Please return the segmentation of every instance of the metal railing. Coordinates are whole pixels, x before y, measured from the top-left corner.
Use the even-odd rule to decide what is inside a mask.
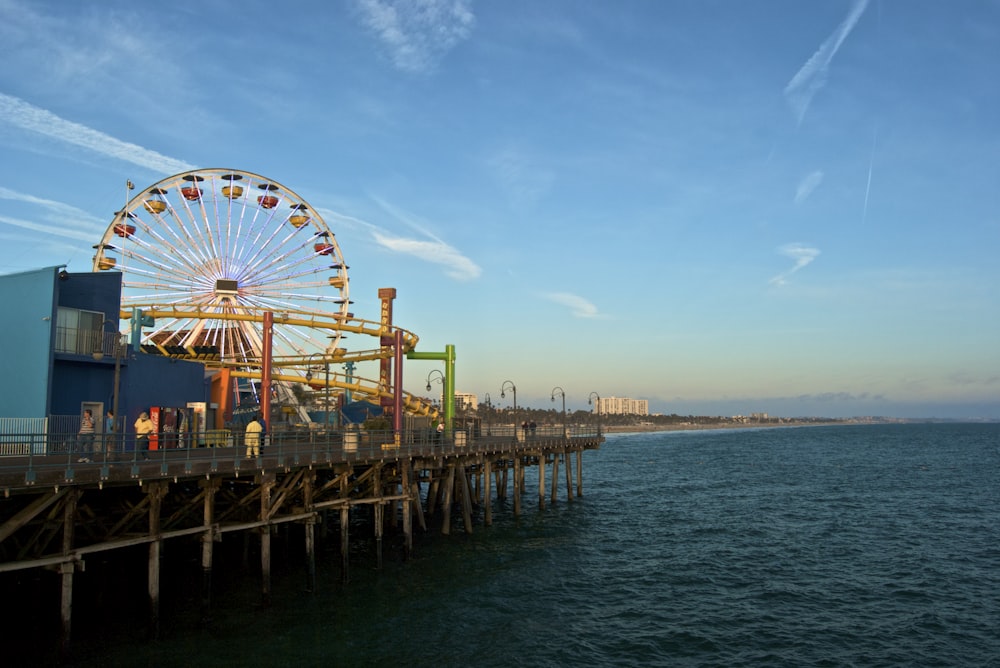
[[[571,446],[576,439],[578,443],[600,442],[600,434],[591,426],[551,426],[538,428],[533,436],[509,425],[495,425],[478,433],[458,429],[448,438],[429,428],[412,429],[401,432],[347,429],[281,429],[265,435],[257,452],[247,448],[246,435],[242,430],[212,430],[196,433],[159,433],[149,440],[148,450],[140,446],[133,431],[94,434],[92,439],[77,432],[45,430],[41,424],[25,423],[32,428],[14,432],[17,422],[0,418],[0,441],[6,449],[0,459],[0,486],[30,485],[56,479],[65,482],[88,479],[85,473],[93,464],[99,473],[89,475],[103,481],[115,477],[114,470],[133,478],[191,472],[195,470],[215,471],[283,467],[324,462],[332,464],[397,458],[487,452],[510,452]],[[143,468],[160,463],[160,468]]]

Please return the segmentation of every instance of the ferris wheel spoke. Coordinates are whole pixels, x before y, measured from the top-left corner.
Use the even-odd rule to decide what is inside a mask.
[[[253,280],[254,275],[263,269],[289,258],[298,258],[298,262],[308,262],[311,258],[310,254],[304,252],[308,245],[322,233],[316,233],[303,238],[299,236],[298,245],[293,246],[287,243],[295,237],[297,229],[278,242],[277,240],[265,255],[260,248],[247,261],[245,265],[244,277],[248,280]]]
[[[266,265],[255,267],[256,272],[248,275],[248,279],[257,282],[261,282],[274,279],[271,277],[288,278],[294,278],[300,276],[337,271],[343,266],[343,262],[335,262],[328,265],[324,262],[318,264],[312,256],[300,256],[287,255],[273,260]]]
[[[192,218],[185,219],[182,215],[182,211],[169,203],[164,195],[164,200],[167,204],[167,209],[163,212],[170,215],[153,214],[159,224],[157,227],[147,226],[150,234],[162,238],[159,231],[162,229],[165,234],[173,239],[173,246],[185,249],[192,256],[201,262],[207,262],[211,256],[205,251],[209,248],[201,236]],[[194,230],[189,229],[189,221]]]
[[[187,281],[199,271],[198,267],[187,262],[185,254],[172,247],[165,248],[143,242],[136,242],[137,249],[133,249],[123,252],[123,256],[131,260],[130,267],[133,272],[150,274],[154,273],[158,276],[167,277],[171,276],[180,281]],[[155,272],[145,269],[144,266],[151,267]]]

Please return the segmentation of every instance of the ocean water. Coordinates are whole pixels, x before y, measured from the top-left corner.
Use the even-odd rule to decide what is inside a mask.
[[[442,536],[435,520],[426,534],[416,533],[414,558],[403,562],[398,539],[386,540],[382,570],[364,541],[354,547],[349,584],[341,583],[338,556],[331,546],[321,550],[318,592],[304,594],[305,571],[292,555],[273,577],[273,604],[259,608],[259,585],[252,573],[218,573],[213,620],[201,622],[197,610],[198,591],[167,597],[160,641],[147,642],[119,628],[88,635],[78,642],[78,665],[193,666],[269,665],[282,666],[1000,666],[1000,424],[907,424],[756,429],[610,435],[600,451],[584,453],[584,497],[566,501],[562,470],[558,503],[538,511],[536,480],[531,471],[521,517],[513,517],[512,505],[495,506],[494,526]]]

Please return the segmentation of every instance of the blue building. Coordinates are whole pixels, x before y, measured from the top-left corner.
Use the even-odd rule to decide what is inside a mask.
[[[50,421],[49,432],[60,430],[60,419],[74,432],[84,408],[90,408],[99,424],[106,410],[113,410],[117,390],[120,430],[129,431],[141,411],[163,415],[161,429],[186,419],[188,429],[197,428],[191,421],[191,411],[200,407],[202,426],[209,399],[210,383],[203,363],[143,353],[138,343],[138,327],[133,322],[131,339],[120,333],[121,274],[117,272],[71,273],[60,267],[49,267],[27,272],[0,276],[0,303],[4,304],[5,322],[0,338],[5,354],[0,357],[0,375],[4,380],[0,396],[0,418],[45,418]]]

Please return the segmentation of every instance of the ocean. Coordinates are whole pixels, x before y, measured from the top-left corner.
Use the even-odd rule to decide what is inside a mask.
[[[567,502],[561,470],[558,502],[538,510],[535,470],[530,470],[521,517],[513,516],[512,500],[494,506],[494,524],[464,535],[458,518],[451,536],[440,535],[438,519],[415,537],[413,558],[403,561],[399,539],[385,540],[380,571],[369,540],[353,546],[349,584],[342,584],[335,535],[320,551],[318,591],[305,593],[305,568],[294,555],[281,562],[273,578],[273,605],[260,608],[259,579],[250,572],[218,573],[212,621],[200,620],[197,583],[185,594],[165,595],[161,640],[148,643],[122,626],[83,633],[77,644],[79,666],[522,666],[1000,666],[1000,424],[892,424],[611,434],[600,450],[584,453],[584,496]]]

